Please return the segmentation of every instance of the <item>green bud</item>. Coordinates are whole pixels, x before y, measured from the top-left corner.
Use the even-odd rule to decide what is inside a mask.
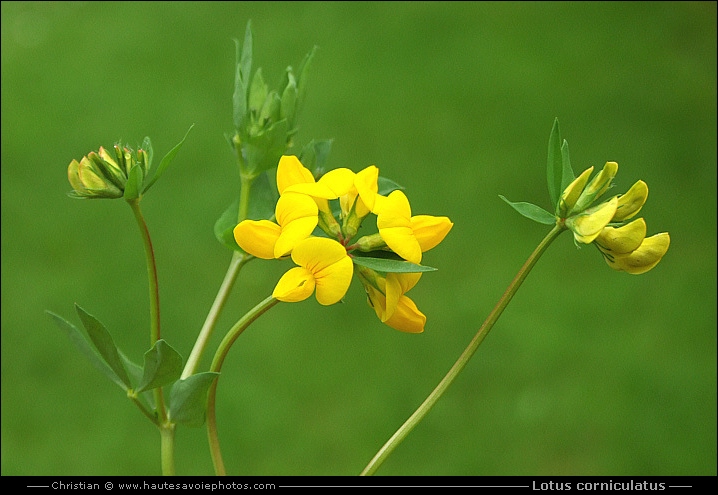
[[[249,91],[248,102],[248,110],[251,116],[257,117],[258,116],[267,97],[268,93],[268,85],[264,82],[261,68],[258,68],[253,77]]]
[[[68,194],[73,197],[90,199],[101,198],[109,198],[109,199],[122,197],[123,191],[113,184],[94,163],[94,162],[87,157],[83,157],[81,161],[72,160],[68,168],[68,179],[74,190]]]
[[[364,236],[358,239],[355,245],[358,250],[364,252],[369,252],[385,248],[387,247],[386,243],[378,232],[370,235]]]

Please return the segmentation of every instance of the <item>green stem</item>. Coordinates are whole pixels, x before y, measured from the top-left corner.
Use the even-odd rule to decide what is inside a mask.
[[[160,427],[161,443],[161,448],[162,456],[161,454],[162,473],[166,476],[171,476],[175,475],[174,449],[175,423],[164,422]]]
[[[216,324],[218,317],[226,302],[241,268],[245,263],[249,261],[252,257],[236,250],[233,255],[228,269],[198,337],[185,366],[180,379],[185,379],[195,373],[202,355],[205,349]]]
[[[511,300],[535,264],[550,244],[565,228],[562,222],[555,225],[532,253],[516,275],[504,293],[469,344],[449,371],[437,386],[419,407],[381,448],[359,475],[373,475],[383,462],[424,417],[464,368]]]
[[[128,201],[139,227],[144,247],[148,276],[150,307],[150,348],[161,338],[160,329],[160,310],[158,278],[155,257],[149,230],[139,205],[140,198]],[[167,419],[167,412],[165,407],[162,388],[160,387],[153,390],[156,407],[157,421],[160,425],[162,470],[163,474],[174,474],[174,441],[174,425],[164,426]]]
[[[280,301],[270,296],[249,311],[239,320],[235,324],[228,332],[222,341],[219,345],[211,364],[210,371],[219,373],[223,363],[232,345],[245,329],[260,316]],[[219,444],[216,422],[216,392],[219,376],[213,382],[208,392],[207,413],[207,422],[208,436],[211,455],[215,470],[216,475],[226,475],[226,471],[224,465]]]

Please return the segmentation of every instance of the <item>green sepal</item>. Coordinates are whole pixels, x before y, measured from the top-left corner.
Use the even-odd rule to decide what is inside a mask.
[[[290,66],[286,71],[286,75],[288,80],[281,96],[280,114],[280,119],[287,119],[290,130],[292,130],[296,111],[298,93],[296,80],[291,70]]]
[[[126,201],[131,201],[139,198],[141,185],[143,180],[143,172],[139,164],[135,164],[129,171],[127,180],[125,185],[123,197]]]
[[[261,68],[258,68],[252,78],[247,99],[247,103],[250,115],[257,119],[269,92],[268,86],[264,81]]]
[[[89,360],[91,364],[126,392],[131,386],[121,379],[118,375],[98,354],[94,347],[90,343],[84,334],[74,325],[53,312],[47,311],[45,312],[51,316],[60,329],[64,331],[79,350]]]
[[[147,183],[142,192],[142,194],[146,193],[149,189],[159,178],[161,176],[172,161],[184,143],[190,132],[193,129],[194,125],[193,123],[189,128],[182,140],[169,151],[162,159],[154,175],[151,180]]]
[[[239,40],[235,39],[236,53],[235,78],[235,85],[232,99],[233,101],[233,121],[236,129],[239,133],[246,125],[245,120],[247,112],[247,106],[249,83],[249,76],[251,71],[253,46],[252,42],[251,19],[246,26],[244,40],[241,49]]]
[[[543,224],[552,225],[556,223],[556,217],[547,211],[540,207],[531,203],[525,202],[512,202],[500,194],[499,197],[511,206],[522,215],[530,219]]]
[[[158,340],[144,355],[143,377],[135,389],[136,392],[155,389],[176,381],[181,376],[183,360],[179,353],[163,340]]]
[[[185,379],[177,381],[173,386],[169,396],[169,407],[168,416],[170,421],[188,426],[200,426],[205,422],[206,412],[207,392],[212,383],[219,375],[219,373],[211,372],[204,372],[192,375]]]
[[[146,177],[151,169],[153,158],[153,148],[149,136],[146,136],[143,140],[142,144],[140,149],[146,150],[148,156],[147,163],[147,168],[144,172]]]
[[[304,167],[311,171],[315,179],[321,176],[324,170],[324,166],[328,159],[333,141],[332,139],[318,140],[313,139],[303,147],[298,156],[300,161]]]
[[[242,152],[245,159],[242,165],[240,172],[250,177],[256,177],[262,172],[270,169],[276,167],[281,157],[287,149],[287,127],[288,125],[286,120],[279,120],[259,134],[248,136],[242,144]]]
[[[268,174],[264,173],[257,177],[252,184],[250,194],[248,218],[253,220],[266,219],[271,219],[274,215],[275,205],[279,196],[276,191],[270,183]],[[215,236],[219,242],[230,249],[243,252],[234,239],[233,231],[238,223],[238,218],[239,200],[237,197],[233,202],[223,213],[217,220],[214,225],[214,232]]]
[[[575,175],[571,165],[569,153],[569,148],[568,143],[565,139],[561,147],[562,167],[562,173],[561,188],[559,192],[559,198],[563,192],[575,179]],[[556,204],[558,207],[558,200]]]
[[[370,256],[356,254],[352,258],[353,263],[379,272],[388,273],[414,273],[421,272],[436,271],[437,269],[429,266],[412,263],[411,262],[391,257],[373,257],[376,256],[384,256],[383,252],[374,251],[369,253]]]

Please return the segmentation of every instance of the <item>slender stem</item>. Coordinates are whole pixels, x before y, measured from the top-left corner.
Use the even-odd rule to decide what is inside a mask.
[[[359,475],[373,475],[383,462],[424,417],[464,368],[511,300],[533,267],[546,249],[551,243],[565,228],[562,222],[558,222],[540,243],[521,268],[467,347],[446,375],[420,406],[393,435],[376,454]]]
[[[167,476],[171,476],[175,475],[174,450],[175,423],[166,422],[159,426],[161,438],[161,450],[162,454],[161,458],[162,470],[163,475]]]
[[[235,324],[228,332],[222,341],[219,345],[211,364],[210,371],[219,373],[223,363],[232,345],[245,329],[260,316],[280,301],[270,296],[269,296],[249,311],[239,320]],[[215,470],[216,475],[226,475],[226,471],[224,465],[219,444],[216,421],[216,392],[219,376],[213,382],[208,391],[207,414],[207,422],[208,436],[211,455]]]
[[[251,259],[252,257],[236,250],[233,254],[230,264],[221,285],[200,332],[182,373],[181,379],[185,379],[196,372],[201,357],[213,331],[220,313],[226,302],[236,279],[243,265]]]
[[[136,394],[130,395],[128,393],[128,396],[135,404],[146,417],[158,427],[161,426],[157,418],[139,399]]]
[[[161,338],[160,329],[160,311],[158,277],[155,257],[150,234],[139,204],[140,198],[128,201],[131,207],[140,230],[145,252],[148,277],[150,308],[150,344],[151,348]],[[161,438],[161,448],[162,470],[163,474],[174,474],[174,425],[165,425],[167,417],[162,388],[158,386],[153,392],[156,406],[157,422],[159,426]]]

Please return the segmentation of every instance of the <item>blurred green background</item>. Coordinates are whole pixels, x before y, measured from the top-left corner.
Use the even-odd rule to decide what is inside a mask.
[[[429,319],[422,335],[405,335],[379,323],[355,280],[342,304],[322,308],[314,298],[298,304],[281,304],[258,320],[235,344],[224,367],[218,395],[218,422],[228,473],[240,475],[356,475],[447,372],[547,229],[518,215],[497,196],[549,206],[545,175],[547,141],[557,116],[576,171],[618,161],[617,192],[643,178],[651,192],[642,213],[650,233],[670,231],[672,247],[657,268],[640,277],[612,271],[592,246],[577,250],[566,233],[549,248],[459,379],[376,474],[388,475],[716,475],[716,2],[569,2],[565,3],[373,2],[2,2],[2,475],[159,475],[159,434],[113,384],[93,369],[43,311],[51,310],[78,324],[76,302],[105,323],[122,349],[137,362],[149,346],[146,274],[141,242],[130,210],[120,201],[79,201],[68,198],[67,164],[100,147],[152,137],[156,155],[162,156],[196,124],[174,164],[142,202],[158,257],[164,338],[187,357],[228,265],[231,253],[214,239],[213,224],[238,191],[238,175],[224,134],[232,131],[233,38],[242,38],[248,18],[253,22],[255,64],[274,88],[287,65],[295,66],[318,44],[297,142],[333,137],[329,166],[360,170],[371,164],[406,188],[414,214],[448,215],[456,225],[444,242],[424,256],[424,263],[437,267],[409,294]],[[240,315],[266,297],[291,263],[256,260],[243,270],[214,337],[212,348]],[[204,428],[177,430],[176,472],[193,476],[213,473]]]

